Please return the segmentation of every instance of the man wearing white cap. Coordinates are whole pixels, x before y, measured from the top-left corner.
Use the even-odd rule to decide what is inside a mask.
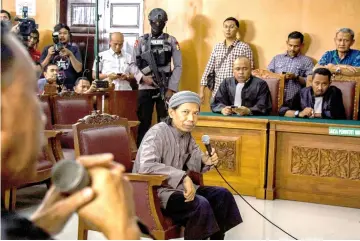
[[[198,186],[193,184],[192,180],[187,175],[187,171],[201,172],[205,172],[218,163],[218,156],[213,148],[211,157],[202,152],[191,135],[191,131],[195,128],[200,109],[200,98],[198,94],[190,91],[182,91],[173,95],[169,102],[169,117],[164,121],[153,126],[146,134],[139,148],[132,172],[146,174],[162,174],[168,176],[167,185],[159,189],[158,193],[163,211],[177,223],[185,226],[184,239],[224,239],[225,232],[242,222],[242,219],[233,196],[227,189],[220,187]]]

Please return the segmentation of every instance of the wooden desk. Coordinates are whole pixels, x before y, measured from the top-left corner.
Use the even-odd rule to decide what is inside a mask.
[[[201,141],[201,137],[205,134],[211,136],[211,145],[216,149],[220,159],[219,171],[225,178],[236,190],[242,194],[253,196],[263,199],[265,198],[266,163],[267,155],[267,131],[268,119],[233,117],[226,117],[220,114],[206,113],[201,113],[198,120],[197,125],[192,134],[194,138],[205,152],[205,148]],[[234,193],[230,187],[226,184],[215,170],[212,170],[203,175],[205,185],[222,186]]]
[[[276,198],[343,206],[360,208],[360,136],[356,137],[338,136],[329,135],[329,127],[352,128],[358,128],[360,131],[360,121],[307,120],[282,117],[270,119],[268,168],[266,198],[271,200]]]

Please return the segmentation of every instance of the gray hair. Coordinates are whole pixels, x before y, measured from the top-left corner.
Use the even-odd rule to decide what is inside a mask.
[[[341,28],[336,32],[336,36],[337,36],[339,32],[346,33],[350,34],[353,41],[355,35],[353,30],[352,30],[349,28]]]

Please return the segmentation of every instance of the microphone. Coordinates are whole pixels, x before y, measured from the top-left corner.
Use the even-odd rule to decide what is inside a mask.
[[[212,156],[212,150],[210,142],[210,137],[207,135],[203,135],[202,137],[202,141],[205,146],[210,157]]]
[[[67,194],[71,194],[84,188],[91,185],[91,179],[89,174],[85,167],[79,163],[73,160],[62,160],[57,162],[52,169],[52,181],[56,188],[62,193]],[[137,218],[137,224],[139,228],[142,233],[149,236],[155,240],[154,236],[150,232],[147,226],[144,224]]]

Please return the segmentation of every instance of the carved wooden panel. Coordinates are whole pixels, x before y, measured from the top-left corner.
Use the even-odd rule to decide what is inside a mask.
[[[319,150],[315,148],[298,147],[296,146],[292,148],[291,172],[294,174],[308,175],[317,176],[319,172]]]
[[[349,157],[350,165],[349,170],[350,174],[349,175],[351,180],[356,180],[354,179],[360,180],[360,152],[351,151],[353,152],[349,152]]]
[[[328,177],[347,178],[348,178],[349,172],[349,165],[348,152],[343,150],[334,150],[327,149],[323,150],[320,150],[320,156],[321,154],[320,163],[320,176]]]
[[[360,152],[355,151],[339,150],[328,149],[314,148],[294,146],[291,153],[291,173],[294,174],[315,176],[340,178],[343,179],[360,180]]]
[[[236,143],[237,142],[233,141],[212,140],[211,141],[211,145],[216,151],[218,155],[219,159],[219,161],[218,168],[224,170],[235,171],[236,169]]]

